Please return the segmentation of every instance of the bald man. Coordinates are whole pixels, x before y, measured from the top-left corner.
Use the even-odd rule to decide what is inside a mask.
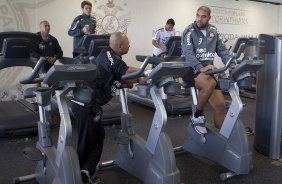
[[[46,58],[47,62],[45,62],[44,67],[44,73],[47,73],[49,69],[53,66],[57,59],[61,58],[63,56],[63,52],[56,38],[50,34],[50,24],[48,21],[44,20],[39,23],[40,32],[37,33],[38,39],[39,40],[38,45],[35,52],[32,53],[32,57],[34,57],[38,59],[42,56]]]
[[[137,68],[129,66],[121,59],[122,55],[127,54],[129,49],[129,41],[127,36],[120,32],[115,32],[111,34],[109,42],[110,47],[103,49],[96,59],[97,70],[99,70],[95,80],[91,84],[93,91],[93,98],[90,104],[79,105],[82,103],[72,103],[72,109],[78,124],[78,136],[77,151],[80,163],[82,178],[85,183],[99,183],[100,181],[98,177],[94,177],[96,167],[101,157],[105,135],[105,131],[101,123],[102,110],[101,106],[107,103],[116,95],[116,91],[120,88],[122,82],[133,83],[139,82],[143,83],[145,79],[141,78],[128,81],[121,81],[121,77],[125,74],[137,71]]]

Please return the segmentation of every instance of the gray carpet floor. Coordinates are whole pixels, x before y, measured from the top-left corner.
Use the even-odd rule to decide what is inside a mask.
[[[189,153],[181,153],[176,155],[176,163],[181,175],[181,182],[188,184],[217,184],[221,183],[234,184],[273,184],[282,183],[282,160],[273,160],[265,156],[260,154],[254,150],[253,153],[253,170],[247,175],[236,176],[222,183],[219,178],[219,174],[226,171],[226,169],[213,162]],[[7,184],[12,183],[12,178],[23,175],[30,174],[34,171],[35,165],[36,163],[25,159],[22,155],[23,148],[36,145],[37,137],[28,137],[26,138],[18,138],[0,139],[0,184]],[[182,145],[185,140],[188,137],[186,128],[188,123],[189,115],[185,115],[183,116],[169,116],[165,130],[170,137],[174,147]],[[144,138],[145,138],[146,140],[154,112],[153,110],[133,103],[129,103],[129,108],[135,119],[135,131]],[[138,184],[142,182],[120,169],[120,168],[115,167],[107,169],[98,172],[98,176],[102,179],[102,184]],[[106,126],[106,137],[105,144],[101,161],[112,160],[117,149],[114,138],[120,128],[119,126]],[[241,114],[241,119],[244,123],[245,126],[248,126],[254,129],[255,113],[255,101],[250,99],[242,99],[246,106]],[[52,137],[55,142],[57,141],[58,128],[54,128],[52,131]],[[212,119],[212,110],[208,107],[205,112],[207,119]],[[74,124],[73,129],[73,145],[75,148],[75,141],[77,136],[76,131],[76,127]],[[252,149],[254,136],[248,136],[249,142]],[[26,182],[31,184],[36,182]]]

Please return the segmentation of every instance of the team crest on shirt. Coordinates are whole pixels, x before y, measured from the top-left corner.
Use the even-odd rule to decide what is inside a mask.
[[[209,37],[212,38],[215,36],[214,32],[209,32]]]
[[[201,45],[203,38],[199,38],[198,45]]]
[[[39,43],[38,47],[39,47],[40,50],[44,50],[45,49],[45,45],[43,43]]]

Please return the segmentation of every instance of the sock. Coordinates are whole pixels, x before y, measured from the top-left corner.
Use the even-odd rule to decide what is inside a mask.
[[[194,117],[197,118],[201,116],[203,116],[203,111],[199,110],[196,108],[196,112],[194,113]]]

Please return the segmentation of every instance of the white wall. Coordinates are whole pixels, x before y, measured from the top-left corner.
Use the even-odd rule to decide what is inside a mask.
[[[176,2],[169,0],[133,0],[129,1],[125,0],[113,0],[114,7],[109,9],[106,5],[108,0],[92,0],[93,6],[93,11],[101,24],[104,17],[113,15],[113,11],[116,7],[116,12],[114,16],[125,22],[119,22],[120,25],[125,25],[131,44],[130,53],[125,58],[129,60],[129,63],[135,65],[134,60],[136,54],[144,54],[148,55],[152,54],[152,48],[151,41],[152,31],[158,27],[164,26],[165,22],[168,18],[174,18],[176,22],[175,29],[181,34],[185,27],[194,21],[196,9],[203,4],[211,7],[212,13],[216,18],[217,22],[221,18],[241,19],[246,20],[247,24],[239,25],[223,24],[216,22],[211,22],[218,27],[225,39],[231,40],[227,42],[228,46],[233,44],[235,38],[244,35],[256,36],[260,33],[276,33],[281,32],[282,28],[281,20],[282,18],[282,7],[273,5],[248,1],[220,0],[179,0]],[[21,30],[34,32],[38,31],[38,24],[41,20],[45,19],[49,21],[51,25],[51,34],[57,37],[64,51],[65,56],[71,56],[72,48],[72,38],[67,35],[67,31],[74,17],[81,14],[80,4],[82,0],[28,0],[16,1],[2,0],[0,3],[0,31],[11,30]],[[13,21],[7,26],[3,27],[4,23],[8,19]],[[98,9],[98,6],[104,6],[108,12]],[[20,10],[15,14],[15,9]],[[128,21],[128,24],[123,23]]]
[[[279,10],[279,25],[278,23],[279,27],[279,33],[282,33],[282,5],[280,5]]]
[[[185,27],[195,20],[195,13],[197,8],[202,5],[206,5],[211,7],[212,13],[217,18],[211,23],[218,27],[224,37],[229,40],[227,44],[228,47],[233,44],[236,38],[242,36],[256,36],[260,33],[278,33],[282,27],[279,25],[281,17],[280,11],[281,7],[273,5],[258,3],[247,1],[219,0],[178,0],[177,2],[168,0],[133,0],[129,1],[123,0],[117,0],[113,1],[114,7],[109,9],[106,5],[108,0],[96,0],[93,4],[93,11],[100,22],[98,23],[106,23],[100,19],[114,15],[112,11],[116,8],[115,17],[125,22],[119,22],[120,25],[127,26],[127,33],[130,39],[131,48],[129,54],[123,58],[131,65],[137,66],[140,64],[135,62],[135,55],[140,54],[151,55],[152,51],[151,38],[153,30],[159,27],[164,26],[165,22],[168,18],[174,18],[176,22],[175,29],[181,34]],[[74,17],[81,13],[80,4],[81,1],[77,0],[62,1],[58,0],[54,0],[46,5],[38,8],[35,16],[37,24],[41,19],[46,19],[50,21],[52,28],[52,34],[58,38],[64,50],[65,56],[71,56],[72,48],[72,38],[67,35],[67,31]],[[237,25],[218,23],[219,18],[237,20],[245,20],[245,24]],[[103,5],[107,12],[97,8]],[[128,24],[123,23],[128,21]],[[38,29],[32,29],[35,31]]]
[[[218,27],[224,38],[229,40],[227,43],[227,47],[233,44],[236,38],[242,36],[258,36],[259,33],[282,33],[282,6],[273,5],[248,1],[222,0],[179,0],[175,1],[167,0],[111,0],[113,7],[107,6],[110,0],[90,0],[93,4],[93,11],[98,21],[99,33],[102,33],[108,19],[112,17],[113,23],[108,25],[115,27],[119,26],[118,30],[126,31],[130,39],[131,48],[128,54],[123,58],[129,65],[138,66],[141,64],[135,61],[135,55],[138,54],[152,55],[152,49],[151,39],[153,30],[164,25],[168,18],[173,18],[176,22],[175,28],[180,35],[185,28],[194,21],[197,8],[202,5],[206,5],[211,8],[213,18],[211,23]],[[63,49],[65,56],[72,57],[72,37],[68,36],[67,32],[74,17],[82,13],[80,6],[81,0],[19,0],[15,1],[5,0],[0,0],[0,31],[19,30],[23,31],[38,32],[38,25],[40,21],[45,19],[49,21],[51,25],[51,34],[55,36],[58,40]],[[217,57],[216,64],[221,63]],[[5,75],[0,75],[1,78],[5,78]],[[1,87],[6,85],[0,82]]]

